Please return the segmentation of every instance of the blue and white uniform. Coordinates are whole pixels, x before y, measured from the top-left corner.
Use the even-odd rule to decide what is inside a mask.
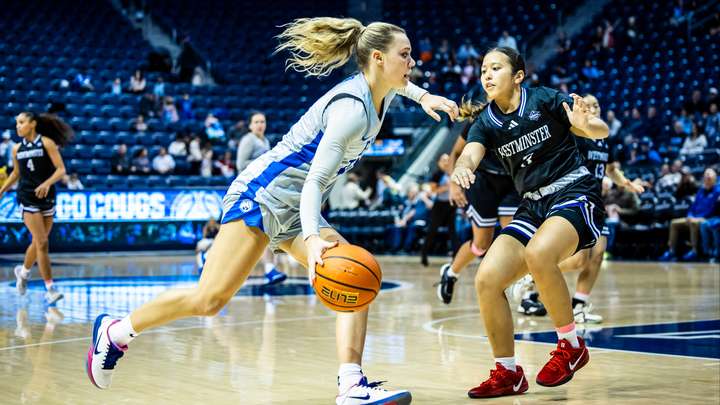
[[[270,248],[276,250],[279,243],[297,236],[302,232],[304,238],[319,234],[320,227],[330,227],[320,215],[320,209],[338,175],[351,170],[374,141],[380,129],[387,110],[397,93],[417,101],[427,92],[410,83],[403,89],[391,90],[384,99],[379,112],[375,110],[369,86],[363,74],[358,73],[341,82],[316,101],[275,147],[252,162],[232,183],[223,201],[224,208],[221,224],[243,219],[247,225],[260,228],[270,239]]]

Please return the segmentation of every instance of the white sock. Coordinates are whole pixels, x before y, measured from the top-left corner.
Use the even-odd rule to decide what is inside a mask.
[[[496,358],[495,357],[495,362],[500,364],[505,368],[510,371],[516,372],[517,370],[515,361],[515,357],[513,356],[514,357]]]
[[[588,301],[589,295],[584,293],[577,292],[574,294],[574,298],[578,300],[582,301],[586,303]]]
[[[569,325],[565,327],[561,328],[556,328],[556,332],[559,340],[565,339],[570,343],[573,348],[579,348],[579,343],[576,331],[575,324],[574,322]],[[559,331],[563,329],[563,332]]]
[[[21,276],[26,279],[28,279],[30,275],[30,269],[27,268],[23,265],[21,269]]]
[[[458,278],[460,274],[455,273],[452,268],[452,266],[450,266],[447,273],[449,275],[447,276]]]
[[[131,323],[129,315],[127,316],[120,321],[112,325],[108,329],[108,333],[111,341],[119,346],[125,346],[129,344],[138,334],[134,329]]]
[[[362,370],[360,365],[355,363],[343,363],[339,365],[338,378],[338,389],[341,394],[344,393],[354,385],[358,383],[363,376]]]
[[[275,267],[273,263],[265,263],[264,266],[264,270],[265,274],[267,274],[271,272]]]
[[[47,291],[51,291],[50,290],[53,286],[53,280],[51,279],[47,280],[44,280],[44,284]]]

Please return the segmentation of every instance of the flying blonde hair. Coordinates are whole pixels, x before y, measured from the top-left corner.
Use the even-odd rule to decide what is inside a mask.
[[[385,53],[393,40],[395,32],[405,34],[403,29],[395,25],[382,22],[375,22],[365,26],[358,20],[351,18],[318,17],[316,18],[301,18],[282,26],[285,30],[276,37],[281,41],[274,53],[286,50],[291,54],[286,63],[286,69],[292,69],[310,76],[327,76],[335,69],[344,65],[354,56],[361,70],[368,67],[371,52],[375,49]]]

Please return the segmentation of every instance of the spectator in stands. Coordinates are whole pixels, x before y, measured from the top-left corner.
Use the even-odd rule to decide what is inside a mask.
[[[691,99],[686,101],[683,105],[683,108],[687,111],[688,115],[693,116],[701,114],[706,111],[706,106],[703,100],[702,94],[700,90],[695,89],[692,94]]]
[[[165,147],[161,147],[157,156],[154,157],[152,163],[153,170],[159,174],[165,174],[172,173],[175,167],[175,162],[173,156],[169,155]]]
[[[239,120],[230,128],[227,134],[228,142],[228,147],[232,150],[236,150],[242,137],[248,133],[248,129],[246,124],[244,120]]]
[[[5,167],[12,168],[13,164],[12,153],[13,146],[16,144],[11,139],[12,137],[10,132],[11,131],[7,130],[2,133],[2,142],[0,142],[0,167]]]
[[[192,78],[190,83],[194,86],[201,86],[206,84],[207,80],[206,76],[203,70],[200,66],[196,66],[193,70]]]
[[[147,123],[145,121],[144,117],[141,113],[140,115],[138,115],[136,119],[132,121],[131,130],[133,130],[139,132],[143,132],[147,131],[148,127]]]
[[[180,118],[183,120],[190,120],[194,119],[193,107],[193,103],[188,93],[185,93],[182,98],[180,102]]]
[[[614,33],[613,35],[614,28],[612,24],[607,20],[604,21],[604,26],[602,42],[602,46],[606,49],[610,49],[614,47]]]
[[[436,238],[441,228],[448,227],[448,237],[442,242],[444,255],[447,248],[446,240],[454,238],[454,217],[455,209],[450,205],[449,198],[449,154],[442,154],[437,161],[438,170],[433,175],[430,182],[434,198],[433,206],[429,215],[429,222],[427,230],[427,234],[421,254],[421,262],[424,266],[428,265],[427,255],[435,250]]]
[[[433,49],[432,44],[429,37],[424,37],[419,43],[418,47],[420,58],[424,63],[430,62],[433,58]]]
[[[364,190],[360,187],[358,175],[354,173],[349,173],[347,177],[347,181],[342,190],[342,209],[357,209],[362,203],[366,206],[369,205],[369,198],[373,190],[369,187]]]
[[[169,145],[168,149],[168,153],[175,158],[184,158],[188,155],[187,146],[187,140],[184,134],[178,132],[176,135],[175,140]]]
[[[165,95],[165,84],[163,78],[159,75],[156,80],[156,82],[153,87],[153,94],[159,99],[163,98]]]
[[[585,79],[592,81],[596,80],[601,77],[603,73],[595,66],[594,66],[590,60],[585,60],[584,66],[582,70],[582,73]]]
[[[200,175],[203,177],[211,177],[213,170],[213,151],[211,147],[207,146],[202,150],[202,159],[200,163]]]
[[[212,113],[208,113],[204,122],[205,128],[205,132],[209,140],[212,142],[220,140],[223,140],[225,136],[225,132],[220,122],[216,116]]]
[[[117,149],[117,153],[113,157],[111,161],[111,172],[115,174],[127,174],[130,170],[131,162],[127,155],[127,146],[124,144],[120,144]]]
[[[464,42],[460,46],[456,54],[456,58],[460,61],[465,60],[469,58],[475,59],[479,57],[479,53],[475,49],[469,38],[466,38]]]
[[[84,186],[78,177],[77,173],[74,173],[70,175],[64,175],[61,181],[64,186],[69,190],[83,190]]]
[[[692,130],[691,134],[687,137],[680,151],[680,155],[695,155],[700,154],[704,151],[708,144],[706,136],[703,134],[699,133],[698,127],[694,122],[692,125]]]
[[[130,79],[128,91],[132,93],[139,94],[145,91],[146,84],[146,80],[144,76],[142,71],[138,69],[133,75]]]
[[[683,130],[684,134],[690,134],[692,130],[692,125],[693,121],[692,119],[685,108],[681,108],[679,116],[678,115],[677,120],[681,123]]]
[[[200,166],[203,159],[203,154],[201,146],[200,137],[196,134],[191,134],[188,151],[188,156],[187,160],[191,166],[191,172],[195,174],[199,173]]]
[[[213,242],[219,231],[220,226],[218,222],[215,218],[211,217],[203,227],[202,232],[203,237],[196,245],[196,262],[199,272],[201,273],[205,262],[207,253],[212,245]]]
[[[608,110],[606,117],[606,121],[608,125],[609,129],[609,137],[612,138],[616,136],[623,124],[617,119],[614,111]]]
[[[631,157],[627,165],[651,166],[658,167],[656,166],[662,163],[662,158],[658,152],[653,148],[653,144],[649,137],[643,137],[639,144],[639,148],[634,148],[631,152]]]
[[[708,91],[708,95],[706,99],[704,105],[705,103],[706,110],[703,112],[706,113],[709,111],[710,104],[715,103],[717,103],[716,104],[720,102],[720,96],[718,93],[718,89],[714,87],[710,87]]]
[[[173,98],[169,96],[164,98],[162,118],[165,123],[174,123],[180,120],[179,118],[176,106]]]
[[[145,174],[149,174],[151,171],[151,166],[150,161],[148,155],[148,149],[143,147],[136,152],[131,164],[130,171],[132,173]]]
[[[676,189],[680,183],[682,176],[681,169],[682,171],[682,161],[677,158],[669,168],[666,163],[661,169],[660,177],[656,183],[655,187],[657,192],[671,191]]]
[[[232,152],[230,150],[226,150],[222,158],[215,162],[214,166],[219,170],[220,174],[227,178],[231,178],[235,176],[236,171],[235,169],[235,165]]]
[[[698,186],[694,177],[689,167],[683,167],[681,170],[681,178],[677,188],[676,189],[674,195],[676,200],[680,201],[695,194],[698,190]]]
[[[141,98],[139,102],[139,113],[146,117],[153,117],[157,116],[157,99],[154,94],[150,93],[145,93]]]
[[[112,83],[111,82],[110,92],[115,95],[121,95],[122,93],[122,83],[120,78],[116,77]]]
[[[607,215],[606,224],[608,226],[610,234],[608,236],[607,247],[607,251],[611,252],[614,245],[617,227],[621,224],[622,216],[627,215],[634,215],[638,210],[640,203],[638,195],[630,191],[624,187],[614,187],[611,178],[605,177],[602,182],[602,195],[605,205]]]
[[[717,138],[720,134],[720,112],[718,112],[718,103],[714,102],[709,105],[709,113],[705,119],[705,133],[708,138],[713,139]],[[719,143],[716,147],[720,147]]]
[[[238,171],[242,171],[254,160],[266,152],[270,149],[270,144],[268,140],[265,136],[266,127],[267,127],[265,114],[258,111],[252,111],[249,119],[250,125],[250,131],[242,137],[238,145],[235,166]]]
[[[439,48],[435,52],[434,58],[440,62],[444,62],[453,59],[453,54],[452,50],[449,45],[449,41],[447,39],[443,39]]]
[[[465,62],[461,75],[460,80],[466,90],[473,80],[475,76],[475,68],[473,63],[473,59],[468,58]]]
[[[518,50],[516,39],[512,36],[511,36],[507,30],[504,30],[501,37],[498,41],[498,47],[507,47],[511,48],[515,50]]]
[[[417,230],[425,227],[429,210],[433,207],[433,202],[424,191],[420,191],[418,184],[412,182],[408,188],[407,197],[404,203],[403,208],[396,216],[394,220],[394,225],[390,237],[390,249],[393,253],[401,250],[406,253],[410,253],[417,236]]]
[[[675,251],[679,236],[679,232],[685,230],[689,230],[692,250],[685,254],[681,259],[685,261],[692,261],[698,258],[700,254],[699,233],[701,224],[715,212],[717,202],[720,197],[720,189],[717,185],[717,174],[713,169],[709,168],[705,170],[703,178],[703,186],[697,193],[693,203],[688,210],[687,217],[674,219],[671,221],[668,245],[669,249],[660,257],[660,261],[669,261],[677,259]]]
[[[631,114],[630,119],[627,126],[625,131],[629,134],[632,135],[636,138],[646,135],[641,132],[643,126],[643,122],[641,114],[638,108],[633,108]]]
[[[703,249],[703,253],[709,258],[711,263],[716,263],[720,262],[720,198],[715,203],[715,211],[700,226],[700,233]]]
[[[660,135],[663,133],[663,126],[660,118],[657,114],[657,108],[654,106],[649,106],[647,110],[647,114],[642,128],[642,132],[647,135],[654,139],[663,138],[667,138]]]

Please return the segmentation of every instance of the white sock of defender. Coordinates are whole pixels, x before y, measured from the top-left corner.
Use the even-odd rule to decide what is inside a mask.
[[[108,334],[112,342],[119,346],[125,346],[129,344],[138,334],[134,329],[131,323],[129,315],[127,316],[120,321],[112,325],[108,329]]]
[[[496,358],[495,357],[495,362],[500,364],[506,369],[510,371],[516,372],[517,370],[516,366],[515,357],[513,356],[514,357]]]
[[[362,370],[360,365],[355,363],[343,363],[339,365],[338,378],[338,389],[340,393],[344,393],[354,385],[358,383],[363,376]]]
[[[22,265],[21,270],[20,274],[22,278],[27,279],[29,278],[30,274],[30,269],[27,268],[23,266]]]
[[[576,331],[575,322],[562,327],[556,328],[556,332],[559,340],[565,339],[570,343],[573,348],[579,348],[579,343]]]
[[[449,266],[447,273],[448,276],[456,278],[456,279],[460,277],[459,276],[460,274],[454,272],[452,268],[452,266]]]

